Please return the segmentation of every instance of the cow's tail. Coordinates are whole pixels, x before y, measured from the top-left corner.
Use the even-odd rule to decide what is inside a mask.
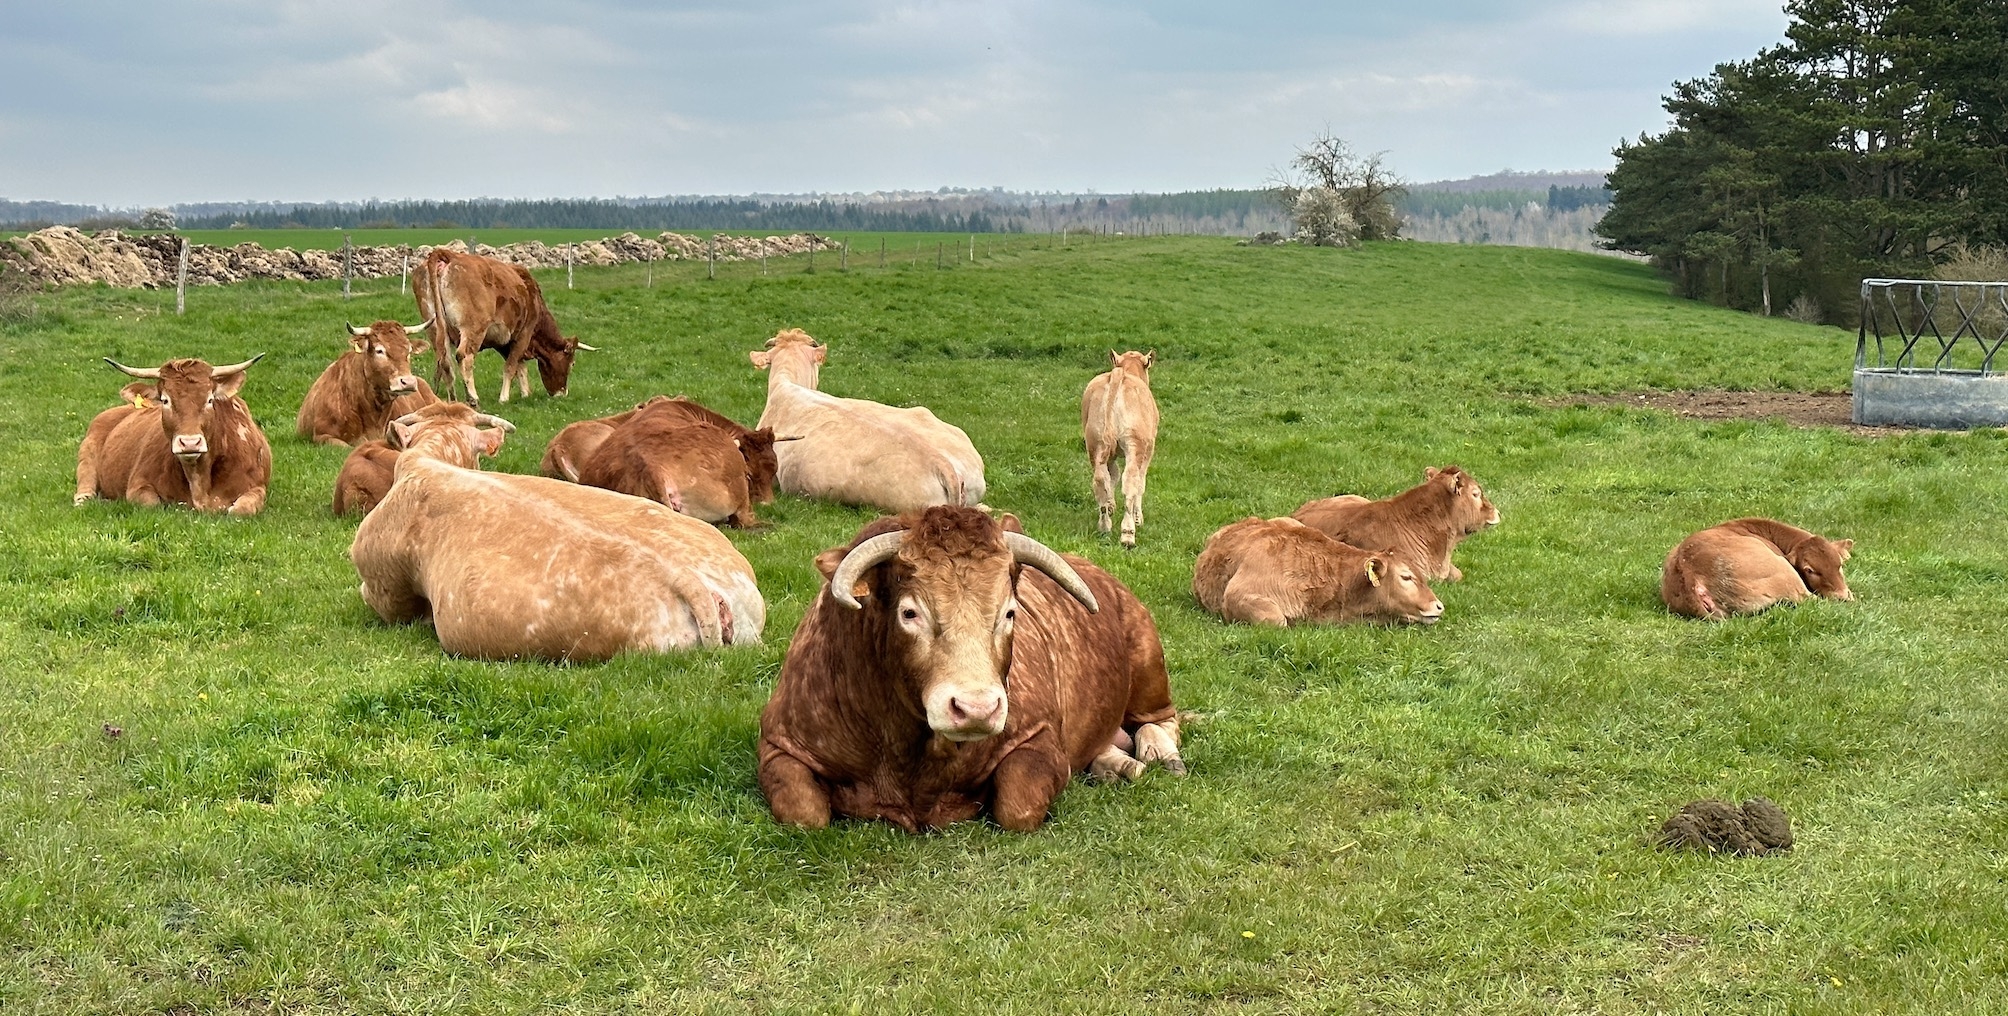
[[[927,444],[926,449],[932,460],[932,464],[943,489],[946,499],[945,503],[957,506],[965,506],[969,503],[967,499],[967,484],[961,470],[953,459],[937,448]]]
[[[443,282],[451,261],[441,256],[435,264],[429,253],[424,269],[425,281],[431,295],[433,322],[429,327],[435,356],[434,386],[446,388],[452,401],[465,401],[461,388],[458,372],[458,341],[449,341],[452,328],[448,323],[449,314],[443,295]]]

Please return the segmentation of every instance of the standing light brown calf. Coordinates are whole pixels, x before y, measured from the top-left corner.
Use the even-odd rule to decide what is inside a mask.
[[[258,513],[264,505],[271,471],[271,447],[239,396],[249,368],[261,355],[237,364],[215,367],[199,359],[175,359],[155,368],[134,368],[106,359],[107,364],[146,383],[126,385],[120,395],[129,402],[102,412],[92,421],[80,446],[73,503],[80,505],[94,497],[145,504],[182,503],[199,510],[245,515]]]
[[[1216,530],[1196,561],[1192,591],[1203,607],[1227,620],[1280,627],[1300,622],[1322,624],[1362,622],[1434,624],[1444,609],[1406,554],[1390,551],[1368,552],[1334,539],[1291,518],[1261,519],[1252,517]]]
[[[474,427],[443,421],[421,422],[407,433],[390,492],[359,526],[349,553],[361,579],[361,598],[390,624],[430,620],[444,650],[455,655],[485,659],[604,660],[623,652],[756,643],[764,626],[765,609],[749,563],[716,528],[647,500],[542,477],[474,471],[444,460],[467,461],[480,434]]]
[[[971,507],[937,506],[867,524],[850,544],[825,551],[814,562],[828,581],[801,620],[760,723],[759,782],[777,821],[820,829],[839,816],[889,821],[911,832],[973,818],[988,808],[1003,828],[1026,832],[1041,826],[1056,795],[1082,770],[1110,779],[1134,779],[1154,760],[1181,774],[1176,720],[1159,635],[1147,609],[1120,582],[1081,558],[1065,558],[1022,534],[1014,517],[1000,522]]]
[[[359,443],[346,458],[337,476],[332,509],[337,516],[353,513],[368,514],[385,498],[394,482],[396,467],[406,436],[417,431],[421,425],[437,422],[478,430],[480,437],[464,449],[457,445],[440,445],[432,450],[441,460],[466,469],[478,469],[476,454],[492,457],[499,452],[505,434],[515,429],[508,421],[476,411],[464,404],[435,401],[391,422],[386,428],[386,438]]]
[[[1344,495],[1308,502],[1290,517],[1355,547],[1399,551],[1420,566],[1427,579],[1460,581],[1463,573],[1451,562],[1451,553],[1464,538],[1497,524],[1501,516],[1474,479],[1454,464],[1440,469],[1426,467],[1424,482],[1394,497],[1376,502],[1357,495]]]
[[[1123,458],[1122,488],[1124,503],[1120,543],[1133,548],[1143,515],[1142,505],[1149,466],[1154,453],[1160,416],[1149,385],[1149,369],[1154,363],[1154,350],[1147,353],[1130,351],[1119,354],[1109,351],[1113,368],[1089,381],[1082,398],[1082,426],[1091,469],[1093,492],[1099,511],[1098,528],[1104,533],[1111,531],[1115,488],[1114,458]]]
[[[408,328],[394,321],[377,321],[367,329],[349,325],[350,348],[326,368],[309,389],[295,421],[298,435],[322,444],[351,445],[364,438],[383,434],[389,421],[439,400],[428,384],[412,373],[411,357],[428,349],[410,338],[426,329],[426,324]]]
[[[1663,565],[1661,595],[1668,608],[1677,614],[1713,620],[1760,611],[1778,602],[1798,602],[1815,595],[1843,601],[1854,599],[1841,569],[1852,553],[1852,539],[1834,540],[1767,518],[1741,518],[1699,531],[1684,540],[1670,552]]]

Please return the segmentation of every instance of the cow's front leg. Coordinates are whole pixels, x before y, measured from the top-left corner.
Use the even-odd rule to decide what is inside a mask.
[[[1037,752],[1021,748],[1005,756],[994,772],[993,781],[994,790],[993,815],[1000,826],[1010,831],[1028,832],[1037,830],[1044,822],[1052,801],[1066,784],[1069,774],[1065,766]]]
[[[829,794],[809,768],[797,759],[783,752],[776,751],[759,764],[758,778],[763,794],[768,800],[771,812],[777,822],[812,829],[827,828],[831,818],[831,803]]]
[[[226,511],[233,515],[252,515],[258,513],[264,507],[267,495],[267,487],[261,485],[248,490],[233,501]]]
[[[1166,771],[1174,775],[1183,776],[1188,770],[1180,755],[1179,748],[1179,724],[1175,717],[1161,722],[1140,724],[1135,731],[1136,757],[1141,765],[1156,762],[1161,763]]]
[[[1141,778],[1145,771],[1145,765],[1119,746],[1112,744],[1103,749],[1089,765],[1088,776],[1096,782],[1129,782]]]

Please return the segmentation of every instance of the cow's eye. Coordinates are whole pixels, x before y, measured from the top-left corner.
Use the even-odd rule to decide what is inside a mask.
[[[171,401],[168,395],[162,392],[158,397],[159,404],[164,408],[170,405]]]
[[[1006,610],[1004,616],[1007,621],[1014,620],[1017,615],[1017,611],[1015,607]]]
[[[915,609],[910,607],[902,610],[901,615],[902,620],[909,621],[914,621],[919,619],[919,612]]]

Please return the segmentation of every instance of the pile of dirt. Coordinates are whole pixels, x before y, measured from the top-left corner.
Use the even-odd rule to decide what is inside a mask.
[[[1852,394],[1845,391],[1796,392],[1770,391],[1675,390],[1620,393],[1609,395],[1572,395],[1546,401],[1550,406],[1591,405],[1659,409],[1684,418],[1712,420],[1743,419],[1779,419],[1800,427],[1835,427],[1861,434],[1875,435],[1901,432],[1911,428],[1855,426],[1852,422]]]
[[[88,234],[72,227],[56,226],[0,242],[0,269],[42,287],[98,282],[118,288],[155,288],[173,286],[178,268],[180,237],[167,233],[129,235],[113,229]],[[652,240],[629,232],[612,237],[572,244],[549,245],[537,240],[496,247],[476,242],[471,252],[531,268],[554,268],[566,266],[568,250],[575,266],[605,266],[653,261],[702,260],[709,255],[723,261],[742,261],[827,250],[839,246],[836,240],[810,233],[761,237],[717,235],[707,238],[664,231]],[[343,274],[342,250],[267,248],[249,242],[226,247],[189,244],[188,281],[196,285],[218,285],[253,279],[301,281],[339,279]],[[350,251],[351,273],[354,278],[396,277],[431,250],[431,246],[357,246]],[[464,252],[471,248],[458,239],[445,247]]]
[[[1658,839],[1659,845],[1671,849],[1690,849],[1741,856],[1751,856],[1791,850],[1793,841],[1789,818],[1775,803],[1766,798],[1756,797],[1744,802],[1740,807],[1718,799],[1701,799],[1685,805],[1662,825]]]

